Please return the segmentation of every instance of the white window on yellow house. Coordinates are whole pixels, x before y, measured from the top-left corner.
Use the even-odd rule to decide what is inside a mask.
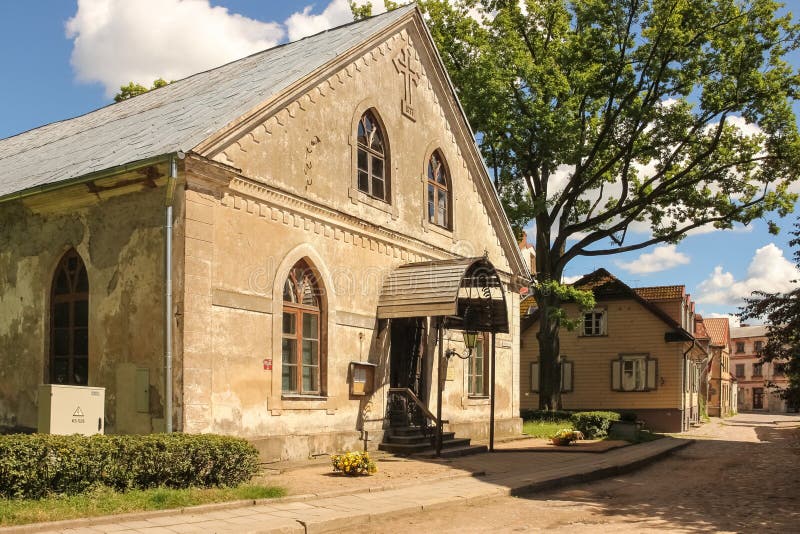
[[[657,360],[649,358],[647,355],[622,355],[619,359],[612,360],[612,370],[611,389],[615,391],[648,391],[657,389]]]
[[[605,310],[599,309],[594,309],[583,314],[583,336],[599,336],[606,335],[606,314]]]
[[[573,362],[568,360],[563,355],[560,359],[561,383],[561,393],[568,393],[573,391],[574,377],[574,366]],[[530,367],[531,377],[531,392],[538,393],[539,391],[540,369],[539,362],[532,362]]]

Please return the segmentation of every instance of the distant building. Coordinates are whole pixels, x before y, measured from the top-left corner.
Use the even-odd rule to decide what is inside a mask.
[[[736,410],[736,378],[731,375],[731,364],[730,360],[731,344],[729,318],[706,318],[703,322],[710,339],[710,360],[706,368],[707,400],[707,411],[710,416],[726,417],[733,414]]]
[[[738,382],[738,411],[755,411],[784,412],[788,411],[786,401],[780,398],[779,390],[787,388],[788,380],[782,371],[784,363],[778,362],[769,362],[761,363],[759,353],[766,344],[768,327],[764,325],[749,326],[745,325],[732,328],[731,333],[732,350],[731,355],[731,363],[734,375]]]
[[[563,305],[569,317],[581,317],[580,325],[572,331],[561,328],[560,337],[562,406],[569,410],[607,410],[635,412],[653,431],[680,432],[699,421],[699,375],[709,354],[694,336],[694,307],[683,286],[667,286],[633,289],[602,268],[576,281],[574,287],[593,291],[597,303],[594,309],[581,313],[576,304],[568,303]],[[521,320],[520,377],[521,390],[520,403],[522,408],[538,408],[539,374],[538,315],[536,311]]]

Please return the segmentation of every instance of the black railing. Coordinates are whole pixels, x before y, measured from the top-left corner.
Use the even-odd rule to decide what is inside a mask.
[[[413,391],[407,388],[390,388],[388,392],[387,407],[387,416],[392,426],[417,427],[426,435],[433,435],[437,427],[438,422],[435,416],[416,395]]]

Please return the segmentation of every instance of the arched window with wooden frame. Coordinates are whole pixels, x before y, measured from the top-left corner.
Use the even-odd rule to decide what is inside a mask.
[[[361,191],[372,197],[388,203],[391,197],[388,160],[389,156],[384,132],[375,112],[368,109],[360,118],[357,129],[357,187]]]
[[[88,385],[89,295],[89,284],[85,264],[75,249],[71,249],[64,254],[59,263],[54,276],[51,291],[49,381],[55,384]]]
[[[325,317],[324,300],[322,291],[315,272],[305,260],[301,260],[292,267],[284,283],[283,293],[282,342],[282,394],[319,395],[324,394],[325,357],[323,344],[324,336],[323,326]]]
[[[451,195],[450,178],[444,158],[439,150],[435,150],[431,155],[428,165],[427,190],[427,198],[428,222],[447,229],[451,229]]]

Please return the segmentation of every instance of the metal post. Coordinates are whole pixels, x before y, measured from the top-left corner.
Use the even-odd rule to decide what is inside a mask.
[[[494,450],[495,417],[495,374],[496,352],[496,332],[491,332],[491,355],[490,378],[491,383],[490,388],[491,388],[490,395],[490,418],[489,441],[489,452]]]
[[[443,348],[443,319],[439,317],[438,330],[438,362],[437,381],[438,385],[437,394],[437,410],[436,414],[437,420],[436,443],[436,458],[440,457],[442,445],[443,430],[442,419],[442,402],[444,381],[443,372],[443,363],[444,359]]]

